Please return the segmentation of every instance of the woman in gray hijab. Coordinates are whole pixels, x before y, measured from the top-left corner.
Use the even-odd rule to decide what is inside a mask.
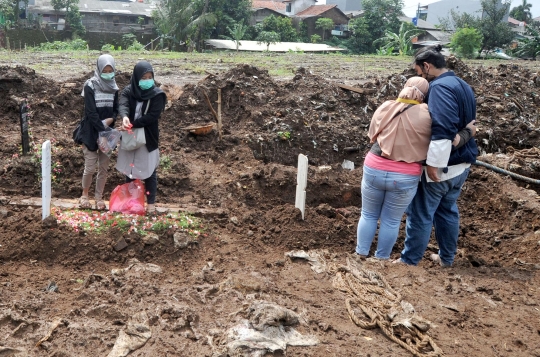
[[[77,143],[82,144],[85,164],[82,180],[83,192],[79,202],[80,208],[91,208],[92,206],[89,200],[89,190],[97,166],[97,176],[95,190],[96,209],[105,210],[106,206],[103,200],[103,192],[108,172],[109,157],[98,148],[97,140],[100,132],[113,128],[118,112],[118,88],[115,81],[115,63],[112,56],[105,54],[98,58],[94,76],[86,81],[82,93],[84,100],[84,114]]]
[[[120,96],[119,113],[122,118],[122,130],[144,128],[146,144],[134,150],[124,150],[121,143],[118,153],[116,168],[126,176],[126,183],[138,179],[143,180],[145,184],[147,203],[146,214],[156,214],[155,204],[157,191],[157,169],[159,165],[159,119],[167,101],[165,93],[160,88],[155,86],[154,77],[154,71],[150,63],[146,61],[140,61],[135,65],[129,85],[123,89]]]

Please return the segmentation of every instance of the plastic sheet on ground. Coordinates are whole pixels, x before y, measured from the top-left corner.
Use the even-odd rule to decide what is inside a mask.
[[[153,273],[162,273],[162,268],[156,264],[148,263],[142,263],[135,258],[129,260],[128,267],[121,269],[112,269],[111,272],[112,276],[124,275],[126,272],[131,271],[137,272],[146,271]]]
[[[299,250],[295,251],[291,251],[284,254],[292,259],[304,259],[308,261],[311,266],[311,269],[317,273],[322,273],[326,271],[327,267],[326,260],[323,255],[323,251],[314,250],[307,252],[303,250]]]
[[[248,310],[248,314],[249,320],[243,320],[238,324],[229,329],[227,336],[228,342],[227,347],[230,355],[234,356],[257,357],[262,357],[268,352],[272,352],[281,351],[285,353],[287,346],[313,346],[318,344],[317,338],[313,336],[304,336],[291,326],[299,324],[300,316],[293,311],[275,304],[259,301],[252,304]]]
[[[127,356],[130,352],[140,348],[148,341],[152,334],[150,329],[146,312],[143,311],[134,315],[129,321],[125,330],[121,330],[113,348],[107,357],[122,357]]]

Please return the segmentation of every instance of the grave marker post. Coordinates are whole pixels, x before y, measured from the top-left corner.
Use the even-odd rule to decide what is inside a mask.
[[[22,154],[25,155],[30,151],[30,144],[28,130],[28,108],[26,100],[25,100],[21,103],[20,108],[20,124],[21,128],[22,150]]]
[[[302,154],[299,154],[298,159],[298,168],[297,179],[296,196],[295,207],[299,208],[302,214],[302,220],[304,220],[305,205],[306,195],[307,177],[308,169],[308,157]]]
[[[42,144],[42,210],[42,218],[43,220],[49,216],[50,216],[51,196],[51,142],[48,140]]]

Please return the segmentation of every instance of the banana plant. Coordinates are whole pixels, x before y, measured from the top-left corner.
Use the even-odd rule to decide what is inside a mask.
[[[381,49],[385,51],[390,48],[393,48],[398,50],[400,56],[408,55],[412,49],[412,39],[420,33],[422,32],[416,28],[408,29],[406,23],[402,22],[398,33],[394,33],[388,30],[385,32],[385,36],[379,39],[374,42],[376,44],[382,43]]]

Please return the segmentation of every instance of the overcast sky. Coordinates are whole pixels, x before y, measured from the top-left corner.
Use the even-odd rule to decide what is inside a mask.
[[[420,2],[420,5],[426,5],[437,1],[439,0],[403,0],[404,4],[404,12],[407,16],[411,17],[415,16],[418,5]],[[540,0],[527,0],[532,6],[531,11],[534,19],[540,15]],[[519,6],[522,2],[522,0],[512,0],[510,10],[514,7]]]

